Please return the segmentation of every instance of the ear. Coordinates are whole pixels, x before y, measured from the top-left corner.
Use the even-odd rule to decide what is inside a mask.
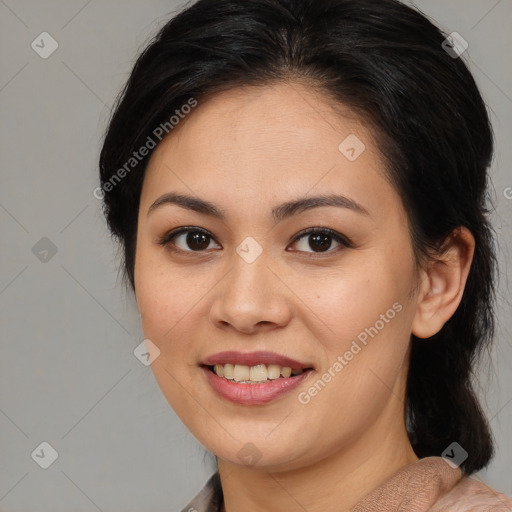
[[[451,317],[455,312],[461,301],[473,258],[475,246],[474,237],[466,227],[460,227],[453,231],[444,243],[441,254],[435,256],[428,265],[428,268],[421,271],[421,283],[416,314],[413,320],[412,333],[419,338],[428,338],[436,334]]]

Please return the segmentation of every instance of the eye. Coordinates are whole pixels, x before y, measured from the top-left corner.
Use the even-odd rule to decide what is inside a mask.
[[[202,252],[209,248],[214,239],[210,233],[203,229],[195,227],[183,227],[165,234],[162,238],[158,240],[159,245],[170,247],[175,246],[180,250],[186,252]],[[221,248],[216,242],[217,248]]]
[[[349,239],[337,232],[328,228],[308,228],[295,236],[293,243],[297,245],[299,251],[304,252],[323,253],[327,252],[331,253],[336,251],[330,249],[333,241],[338,244],[338,247],[352,247],[352,244]],[[307,251],[308,247],[313,251]]]
[[[201,228],[188,226],[190,227],[182,227],[167,233],[160,239],[158,240],[158,244],[174,250],[191,253],[195,252],[198,253],[214,248],[222,249],[222,247],[214,241],[213,236],[207,231]],[[298,246],[298,252],[315,253],[330,253],[335,252],[331,247],[334,241],[340,247],[351,247],[353,246],[349,239],[337,232],[328,228],[316,228],[304,230],[297,234],[291,242]],[[308,248],[313,250],[309,252]],[[213,241],[214,246],[211,245]]]

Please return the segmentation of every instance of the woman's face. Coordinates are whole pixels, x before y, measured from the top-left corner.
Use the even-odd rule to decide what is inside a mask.
[[[340,117],[317,92],[297,83],[225,92],[199,105],[156,149],[149,162],[142,191],[137,232],[135,287],[144,335],[161,351],[151,367],[166,399],[192,433],[221,460],[282,470],[316,462],[338,452],[358,447],[369,454],[387,438],[403,434],[403,403],[411,327],[416,309],[416,275],[406,213],[396,192],[384,176],[384,164],[368,131],[354,116]],[[170,195],[189,196],[191,201],[178,203]],[[208,368],[215,363],[221,364],[220,377]],[[172,237],[169,233],[183,227],[189,230]],[[285,367],[303,371],[293,377]],[[214,210],[200,205],[204,202],[214,205]]]

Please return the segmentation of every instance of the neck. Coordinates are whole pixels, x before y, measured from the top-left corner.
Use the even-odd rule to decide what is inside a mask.
[[[397,405],[396,397],[391,397],[390,404],[386,407],[381,416],[370,428],[353,443],[308,466],[284,471],[272,471],[254,467],[244,467],[219,458],[218,467],[223,489],[224,501],[222,512],[234,512],[240,510],[251,512],[262,512],[270,510],[277,510],[319,512],[347,512],[367,494],[404,466],[416,462],[418,458],[413,451],[408,438],[403,417],[403,404]]]

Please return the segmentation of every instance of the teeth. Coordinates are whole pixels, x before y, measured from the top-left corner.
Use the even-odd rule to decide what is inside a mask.
[[[252,383],[265,382],[277,379],[281,377],[286,378],[304,373],[302,369],[293,369],[289,367],[281,367],[280,365],[272,364],[268,365],[260,364],[254,366],[226,364],[222,365],[217,364],[213,366],[214,371],[219,377],[223,377],[227,379],[242,383]]]
[[[224,375],[223,375],[226,379],[233,380],[234,378],[234,365],[230,364],[227,364],[223,365],[223,371]],[[216,365],[216,367],[221,367],[222,369],[222,365]]]
[[[268,373],[265,365],[261,364],[251,367],[250,368],[250,373],[249,380],[256,382],[266,381],[267,379]]]
[[[235,365],[234,368],[234,380],[237,382],[246,381],[244,380],[249,380],[250,374],[250,369],[248,366],[242,365]]]
[[[284,367],[282,368],[281,369],[281,376],[285,378],[287,378],[291,376],[291,371],[292,371],[290,367]]]
[[[268,366],[268,379],[272,379],[271,380],[279,378],[281,373],[281,366],[272,364]]]

